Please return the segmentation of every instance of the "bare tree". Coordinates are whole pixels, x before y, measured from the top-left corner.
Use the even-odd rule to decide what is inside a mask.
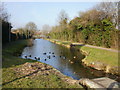
[[[28,30],[37,30],[37,27],[35,23],[34,22],[30,22],[26,24],[25,28]]]
[[[28,38],[33,36],[35,32],[37,29],[37,27],[35,23],[34,22],[30,22],[26,24],[25,28],[26,34]]]
[[[68,21],[68,17],[67,13],[63,10],[62,10],[59,15],[59,19],[58,17],[59,21],[59,23],[61,30],[65,29],[67,26]]]
[[[111,19],[111,20],[114,24],[116,27],[118,25],[117,21],[118,23],[118,2],[101,2],[101,3],[95,6],[96,10],[97,10],[102,12],[101,17],[101,19],[107,18]]]
[[[8,22],[8,20],[10,16],[7,12],[4,6],[4,3],[0,3],[0,20],[4,20],[4,21]]]
[[[44,26],[43,24],[42,30],[42,34],[46,35],[46,34],[50,32],[51,28],[49,25],[45,24]]]

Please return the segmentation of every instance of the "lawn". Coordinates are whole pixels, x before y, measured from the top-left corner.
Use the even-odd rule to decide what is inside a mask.
[[[109,51],[100,49],[94,48],[83,46],[76,46],[82,50],[87,52],[88,53],[88,57],[87,55],[86,59],[88,63],[96,61],[105,63],[106,64],[112,66],[118,66],[118,53],[116,52]]]

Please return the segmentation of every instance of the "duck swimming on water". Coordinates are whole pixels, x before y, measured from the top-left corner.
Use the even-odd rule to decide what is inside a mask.
[[[40,60],[40,57],[38,57],[38,60]]]
[[[76,56],[72,57],[75,58],[76,58]]]
[[[27,59],[27,56],[24,57]]]
[[[36,59],[37,61],[37,57],[33,57]]]
[[[72,64],[75,63],[71,61],[70,63]]]
[[[65,55],[63,58],[64,59],[66,59]]]
[[[46,57],[50,59],[50,56],[50,55]]]
[[[45,55],[46,55],[46,53],[42,53]]]

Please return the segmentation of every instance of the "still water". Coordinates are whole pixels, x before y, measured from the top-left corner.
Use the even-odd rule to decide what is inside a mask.
[[[28,56],[26,57],[30,59],[36,60],[36,58],[39,59],[38,61],[48,64],[59,70],[63,74],[78,80],[78,79],[83,78],[92,78],[101,77],[105,75],[99,71],[85,67],[86,66],[82,65],[81,61],[85,56],[81,54],[81,52],[79,50],[72,48],[69,49],[65,47],[58,45],[43,39],[35,39],[33,42],[34,45],[31,47],[26,47],[23,51],[21,57],[23,58],[27,58],[24,56]]]

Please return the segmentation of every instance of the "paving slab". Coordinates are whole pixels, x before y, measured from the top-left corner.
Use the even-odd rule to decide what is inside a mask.
[[[114,80],[107,77],[103,77],[101,78],[97,78],[93,79],[83,78],[79,80],[79,83],[83,85],[88,87],[89,88],[94,88],[96,90],[100,90],[98,89],[105,90],[115,90],[113,89],[118,90],[120,90],[120,83]]]
[[[92,79],[93,81],[101,85],[106,88],[120,88],[120,83],[114,80],[107,77],[104,77],[100,78]]]

